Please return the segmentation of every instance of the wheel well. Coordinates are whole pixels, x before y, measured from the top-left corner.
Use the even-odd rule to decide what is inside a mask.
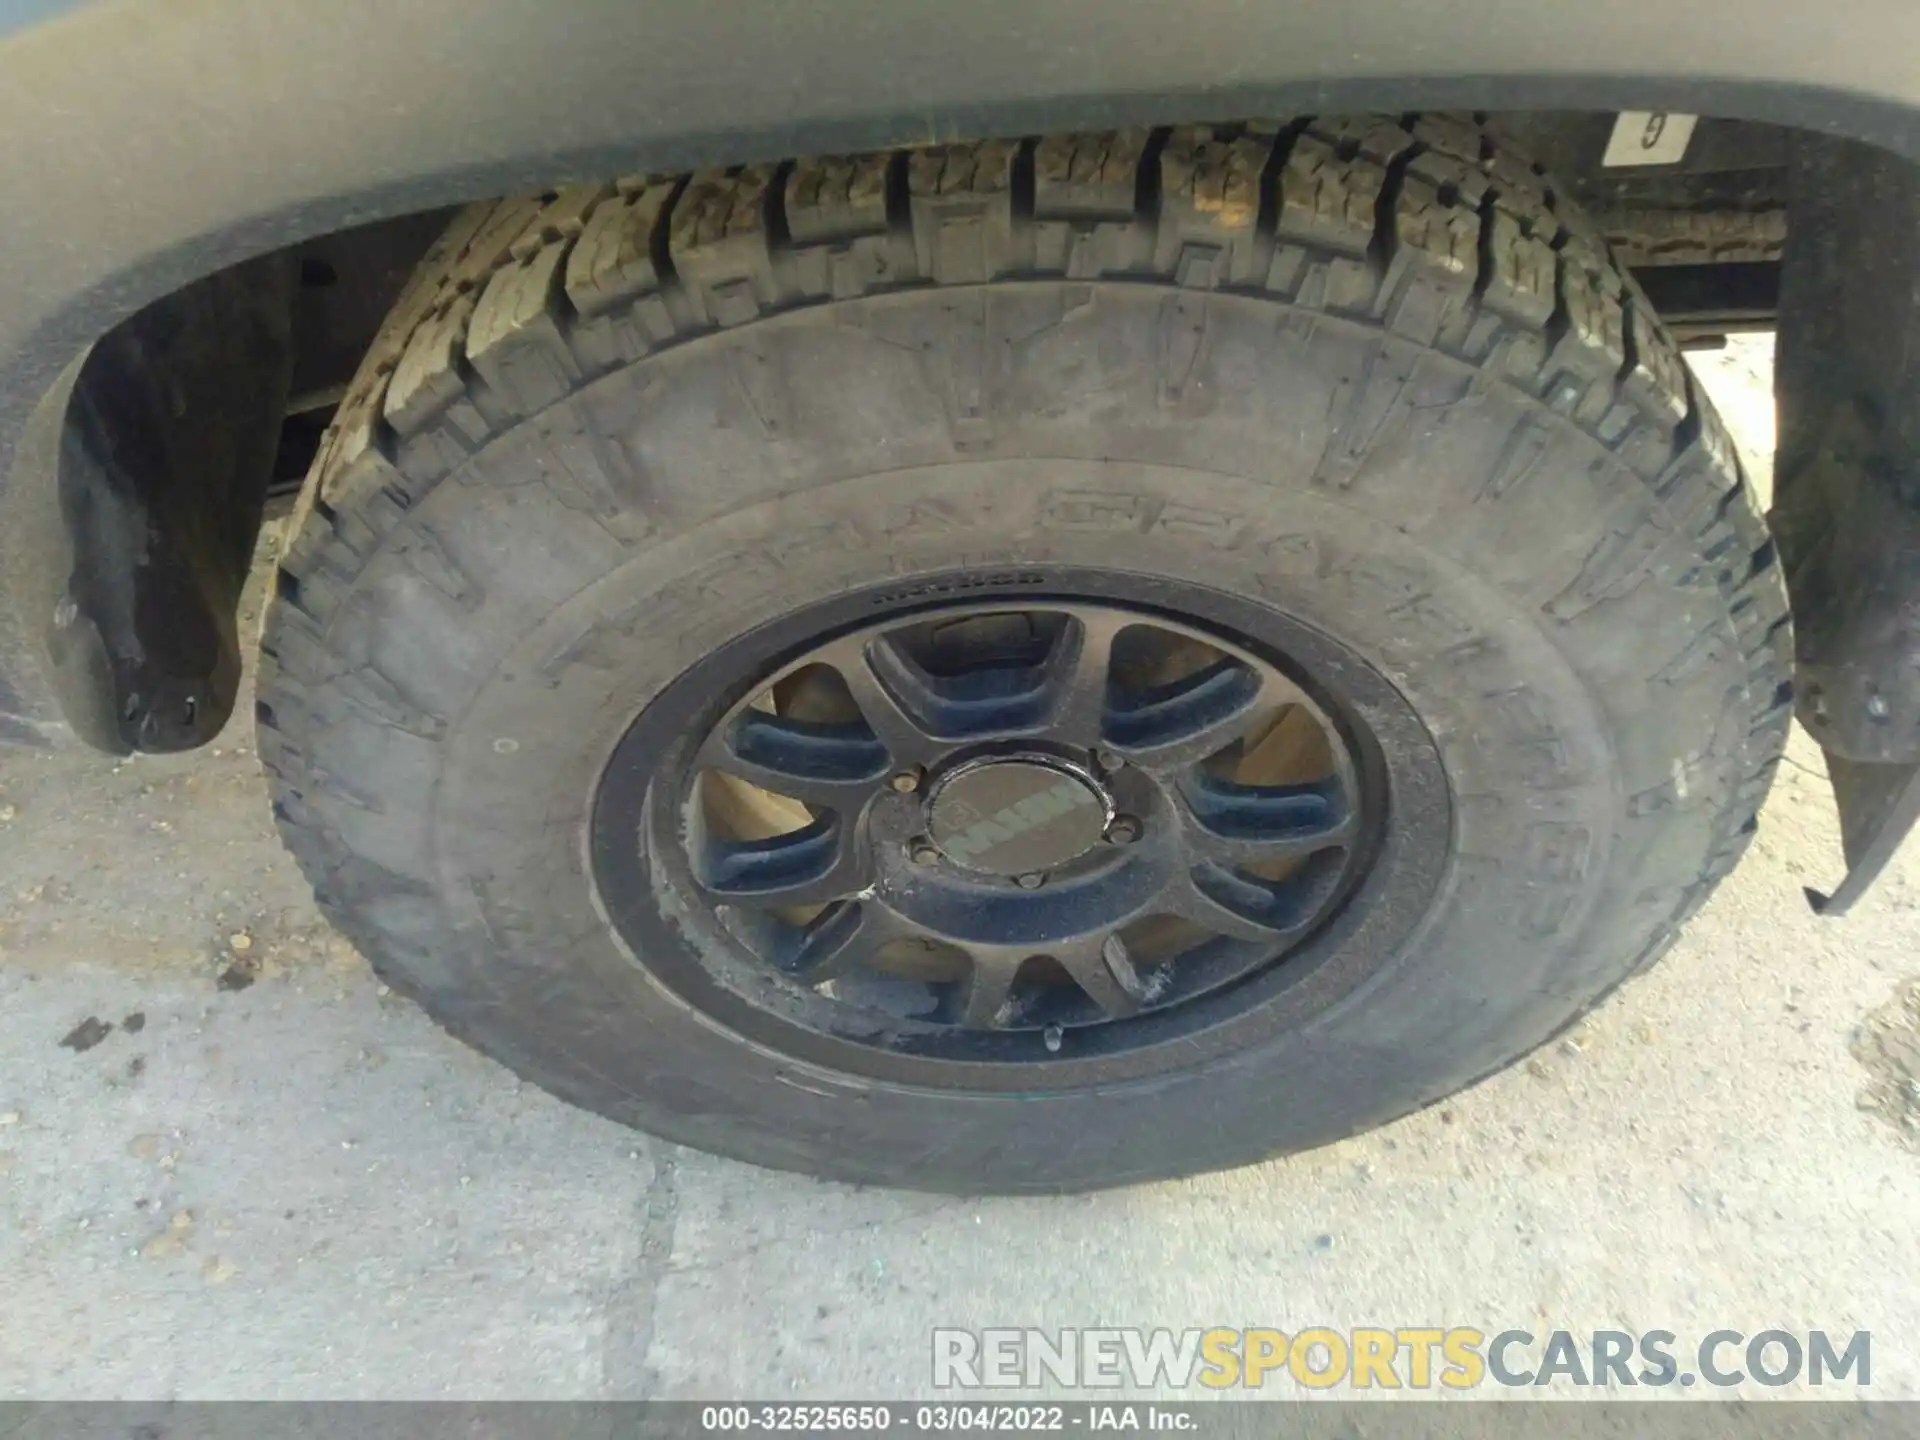
[[[175,651],[195,674],[237,669],[229,601],[245,571],[245,545],[161,548],[202,573],[163,588],[167,604],[136,601],[122,543],[93,531],[135,522],[180,535],[236,530],[250,543],[262,502],[271,492],[297,490],[321,444],[335,407],[416,263],[456,211],[441,207],[325,233],[215,274],[153,302],[98,342],[75,386],[66,426],[101,454],[127,453],[133,416],[159,414],[154,397],[192,391],[201,414],[220,413],[232,444],[217,464],[183,444],[148,446],[138,474],[107,481],[98,465],[84,474],[62,463],[63,512],[81,584],[118,597],[98,619],[101,639],[68,652],[89,658],[55,686],[77,730],[103,748],[182,748],[209,739],[225,716],[226,681],[193,687],[192,717],[155,725],[125,692],[103,697],[102,656]],[[1535,156],[1535,170],[1592,216],[1684,344],[1710,344],[1727,333],[1773,325],[1787,228],[1787,148],[1791,130],[1737,119],[1700,119],[1678,164],[1627,170],[1604,163],[1617,118],[1609,112],[1478,112],[1473,118]],[[246,311],[259,325],[210,329],[209,296]],[[122,496],[112,507],[70,503],[96,493]],[[145,698],[168,690],[148,679]]]
[[[272,488],[296,488],[304,477],[333,410],[415,265],[455,212],[451,209],[434,209],[315,237],[290,251],[298,279],[293,301],[293,364],[286,407],[286,420],[269,483]]]

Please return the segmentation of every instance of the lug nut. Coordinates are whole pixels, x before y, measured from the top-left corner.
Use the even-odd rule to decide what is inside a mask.
[[[1126,762],[1124,758],[1116,751],[1106,748],[1101,748],[1095,752],[1095,759],[1097,764],[1102,771],[1110,773],[1123,768]]]
[[[1057,1024],[1050,1024],[1043,1031],[1042,1039],[1046,1050],[1051,1053],[1056,1053],[1060,1051],[1064,1036],[1063,1028]]]
[[[915,792],[920,786],[924,774],[918,766],[912,769],[892,775],[888,783],[890,788],[897,793],[908,794]]]
[[[1041,887],[1047,881],[1044,873],[1035,872],[1019,875],[1015,882],[1021,889],[1033,890]]]
[[[939,852],[932,844],[924,840],[913,842],[910,848],[910,858],[913,864],[923,866],[935,864],[939,858]]]
[[[1141,821],[1129,815],[1119,815],[1110,822],[1104,836],[1108,842],[1118,845],[1125,845],[1133,843],[1138,840],[1142,832]]]

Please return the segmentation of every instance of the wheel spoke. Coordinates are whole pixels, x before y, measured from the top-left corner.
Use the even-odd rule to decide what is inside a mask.
[[[1131,762],[1147,769],[1176,769],[1190,766],[1215,754],[1242,737],[1265,705],[1271,687],[1257,672],[1235,660],[1225,659],[1172,685],[1160,687],[1114,709],[1107,722],[1109,744]]]
[[[1060,741],[1092,748],[1104,743],[1113,644],[1124,624],[1116,615],[1071,615],[1041,667],[1040,689],[1043,700],[1043,721],[1050,735]]]
[[[864,727],[816,724],[749,709],[709,740],[697,762],[764,789],[815,807],[851,816],[875,793],[889,769],[888,749]]]
[[[953,1023],[970,1028],[1000,1028],[1005,1021],[1013,985],[1022,962],[1021,957],[990,950],[968,950],[969,970],[967,976],[956,984],[952,1002]]]
[[[816,986],[869,962],[880,946],[909,932],[890,911],[870,900],[844,900],[835,902],[804,928],[791,949],[777,958],[781,970],[807,984]]]
[[[1217,865],[1236,868],[1263,861],[1299,859],[1351,843],[1354,820],[1342,786],[1335,778],[1310,784],[1270,787],[1242,786],[1207,775],[1195,775],[1182,785],[1188,843],[1196,854]]]
[[[1151,989],[1136,970],[1122,938],[1116,933],[1072,945],[1057,947],[1051,952],[1076,983],[1110,1019],[1137,1014],[1150,997]]]
[[[1206,883],[1192,876],[1169,887],[1160,901],[1166,910],[1232,940],[1271,944],[1282,940],[1281,932],[1266,918],[1272,895],[1261,882],[1247,880],[1228,871],[1206,871]]]
[[[856,826],[835,816],[823,816],[803,829],[763,839],[737,841],[709,839],[697,879],[715,901],[766,909],[823,904],[863,889],[869,881],[869,859],[866,847],[853,842]]]
[[[929,731],[939,703],[928,676],[884,636],[869,642],[851,636],[819,652],[818,658],[838,672],[874,736],[887,752],[893,769],[932,762],[944,748]]]
[[[1271,944],[1292,941],[1314,922],[1338,885],[1345,868],[1336,852],[1321,852],[1283,881],[1271,882],[1213,865],[1198,866],[1185,880],[1169,887],[1162,900],[1168,910],[1231,939]]]

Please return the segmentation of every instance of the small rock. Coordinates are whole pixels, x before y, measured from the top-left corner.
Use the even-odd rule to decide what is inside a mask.
[[[144,1030],[146,1022],[145,1013],[137,1011],[129,1014],[122,1020],[121,1027],[127,1034],[137,1034]]]
[[[90,1050],[102,1042],[114,1029],[112,1022],[105,1022],[94,1016],[88,1016],[57,1042],[59,1046],[80,1053]]]
[[[1317,1236],[1314,1243],[1316,1249],[1323,1251],[1329,1250],[1333,1247],[1334,1241],[1332,1234],[1324,1233]]]
[[[16,819],[18,814],[17,808],[11,804],[0,805],[0,824],[10,823]]]
[[[208,1258],[203,1265],[202,1272],[203,1281],[211,1286],[225,1284],[239,1274],[238,1268],[225,1258],[215,1255]]]
[[[150,1161],[157,1159],[162,1151],[163,1139],[158,1134],[144,1133],[135,1137],[128,1143],[127,1150],[128,1155],[139,1160]]]
[[[21,1111],[16,1110],[11,1110],[4,1112],[0,1112],[0,1127],[8,1127],[18,1125],[22,1119]]]
[[[229,947],[237,954],[245,955],[252,950],[254,942],[250,934],[243,931],[235,933],[229,936]]]

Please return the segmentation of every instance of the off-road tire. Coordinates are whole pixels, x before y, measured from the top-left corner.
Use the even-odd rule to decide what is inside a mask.
[[[1219,1168],[1326,1142],[1439,1099],[1538,1046],[1660,953],[1743,852],[1778,760],[1791,712],[1789,619],[1772,547],[1727,436],[1633,281],[1539,171],[1462,117],[1341,118],[990,142],[629,179],[471,206],[429,254],[359,373],[294,516],[261,651],[259,737],[281,830],[330,916],[391,983],[472,1044],[565,1098],[675,1140],[778,1167],[960,1192],[1065,1189]],[[1349,645],[1406,697],[1445,764],[1451,835],[1438,885],[1360,986],[1304,1023],[1170,1074],[1011,1094],[889,1083],[773,1054],[703,1021],[619,948],[596,907],[582,836],[595,769],[651,694],[708,649],[801,603],[879,580],[1031,561],[1166,575],[1256,598]]]

